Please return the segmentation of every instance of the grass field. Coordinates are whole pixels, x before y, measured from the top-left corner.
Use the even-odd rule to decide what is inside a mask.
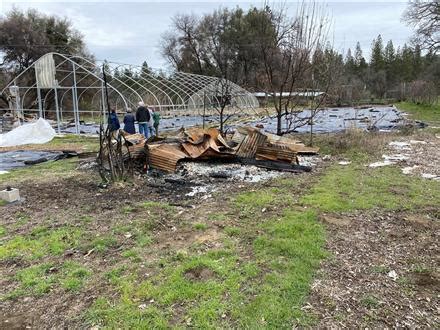
[[[410,114],[412,118],[417,120],[424,121],[430,123],[434,125],[440,125],[440,101],[433,105],[429,105],[417,104],[409,102],[400,102],[396,104],[397,108],[406,112]]]

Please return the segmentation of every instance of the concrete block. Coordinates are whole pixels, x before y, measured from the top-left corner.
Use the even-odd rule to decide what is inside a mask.
[[[19,190],[15,188],[10,188],[0,191],[0,199],[4,200],[10,203],[13,202],[20,200]]]

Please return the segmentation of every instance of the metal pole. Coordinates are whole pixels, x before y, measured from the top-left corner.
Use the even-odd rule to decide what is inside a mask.
[[[38,86],[37,84],[37,96],[38,100],[39,114],[39,118],[43,117],[43,113],[41,97],[41,91],[39,87]]]
[[[16,104],[16,111],[18,117],[19,117],[19,122],[21,123],[20,117],[23,119],[24,119],[24,111],[21,109],[20,111],[20,102],[21,104],[20,97],[20,93],[19,88],[15,83],[15,86],[17,86],[17,93],[15,98]],[[18,115],[22,115],[20,116],[18,116]]]
[[[58,134],[60,134],[60,117],[59,108],[58,99],[57,86],[55,86],[54,89],[55,104],[56,108],[57,126]],[[55,81],[56,85],[58,85],[58,83],[59,82]]]
[[[206,105],[205,100],[206,92],[204,89],[203,96],[203,129],[205,129],[205,117],[206,109]]]
[[[76,64],[72,63],[73,71],[73,77],[72,96],[73,106],[74,114],[75,128],[76,134],[79,134],[79,115],[78,111],[79,111],[78,107],[77,98],[76,74],[75,65]]]
[[[103,125],[106,125],[107,121],[106,119],[105,102],[105,96],[104,81],[101,81],[101,102],[103,118]]]

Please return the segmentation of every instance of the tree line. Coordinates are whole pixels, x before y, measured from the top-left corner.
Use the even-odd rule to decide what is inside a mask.
[[[385,45],[380,34],[372,41],[369,61],[365,58],[359,42],[344,54],[337,51],[329,44],[325,16],[316,16],[316,7],[306,13],[303,8],[298,14],[308,14],[312,18],[315,32],[307,31],[308,25],[298,17],[289,18],[283,10],[277,11],[270,7],[260,8],[253,7],[246,12],[241,8],[231,9],[223,8],[202,16],[188,15],[178,15],[174,17],[171,27],[162,37],[162,54],[175,69],[186,72],[220,76],[231,80],[249,89],[270,92],[271,82],[275,83],[278,92],[288,92],[283,72],[296,77],[296,88],[326,90],[330,79],[332,83],[329,89],[338,102],[352,102],[374,98],[395,98],[400,99],[409,97],[415,85],[423,85],[427,95],[424,101],[432,101],[432,95],[439,94],[440,78],[440,59],[437,48],[433,48],[423,51],[421,43],[405,44],[396,48],[391,39]],[[288,61],[295,63],[293,70],[289,71]],[[297,34],[292,39],[292,31]],[[288,78],[287,84],[293,84]]]

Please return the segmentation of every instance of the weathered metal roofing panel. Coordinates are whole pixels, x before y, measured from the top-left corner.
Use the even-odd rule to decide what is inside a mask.
[[[163,144],[159,145],[147,145],[148,152],[148,156],[149,164],[154,168],[163,170],[169,172],[175,172],[178,161],[187,157],[187,154],[183,152],[178,144]]]

